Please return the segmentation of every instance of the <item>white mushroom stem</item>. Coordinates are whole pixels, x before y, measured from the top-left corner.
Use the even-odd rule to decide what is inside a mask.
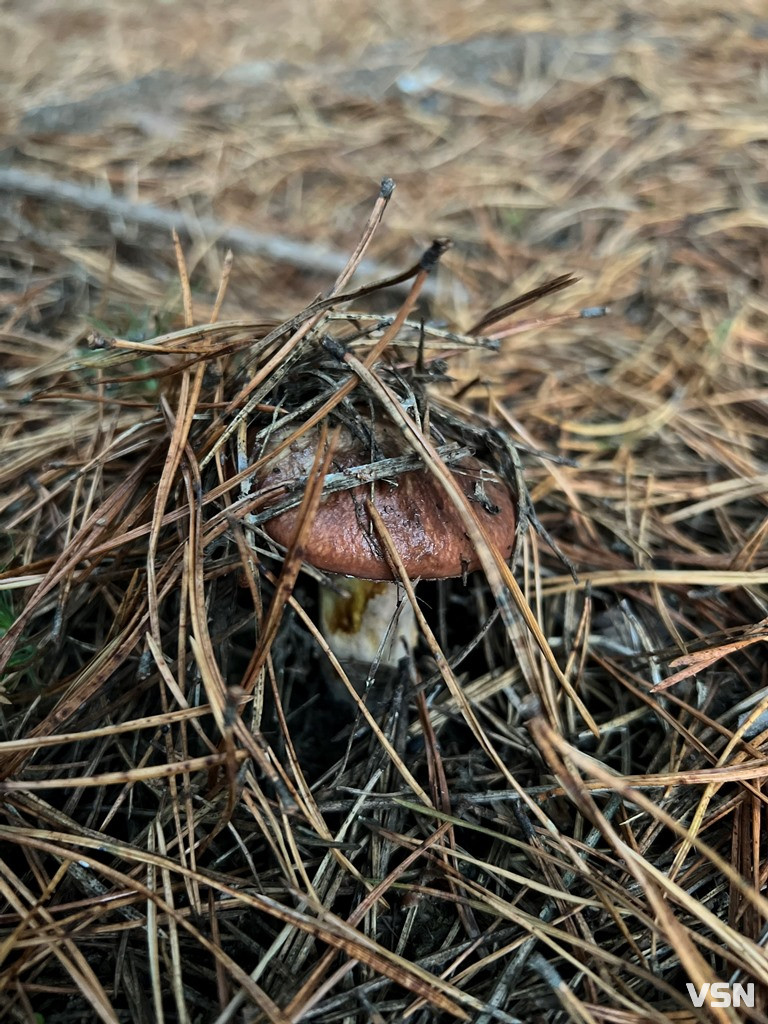
[[[401,588],[395,583],[365,580],[337,575],[333,580],[346,595],[326,587],[320,587],[320,625],[329,646],[344,668],[356,669],[351,677],[357,686],[365,679],[372,664],[380,657],[380,665],[395,667],[403,656],[416,645],[417,629],[413,608]]]

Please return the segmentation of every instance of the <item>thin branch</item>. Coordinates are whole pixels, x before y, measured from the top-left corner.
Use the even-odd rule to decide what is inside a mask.
[[[286,263],[309,272],[337,277],[343,273],[351,261],[347,254],[324,246],[306,242],[300,242],[226,223],[212,217],[201,216],[193,219],[182,210],[165,209],[148,202],[135,202],[114,194],[108,188],[83,185],[11,168],[0,168],[0,193],[14,193],[74,206],[91,212],[104,214],[116,222],[123,221],[192,238],[202,235],[215,239],[218,245],[235,251],[262,256],[272,261]],[[399,269],[362,258],[356,269],[362,276],[374,279],[398,277]],[[426,297],[435,297],[435,282],[427,282],[422,293]],[[392,286],[407,291],[406,282]]]

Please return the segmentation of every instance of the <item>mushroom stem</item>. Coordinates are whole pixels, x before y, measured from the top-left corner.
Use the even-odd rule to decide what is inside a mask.
[[[417,637],[417,629],[413,608],[396,583],[335,576],[340,593],[328,587],[320,587],[320,622],[322,631],[330,647],[357,687],[361,687],[378,656],[382,665],[395,668],[407,649],[414,648]]]

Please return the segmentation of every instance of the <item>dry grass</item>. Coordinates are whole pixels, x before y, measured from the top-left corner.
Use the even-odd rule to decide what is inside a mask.
[[[371,5],[265,3],[257,25],[246,6],[101,4],[8,4],[3,82],[9,171],[0,167],[0,660],[4,699],[0,748],[0,998],[5,1020],[506,1022],[764,1021],[768,978],[765,827],[768,413],[766,363],[768,25],[756,1],[723,12],[707,4],[600,5]],[[416,463],[440,478],[478,546],[483,572],[418,590],[422,644],[378,711],[333,702],[325,679],[333,659],[315,625],[317,572],[269,543],[261,528],[275,501],[232,471],[243,422],[256,432],[287,416],[299,431],[315,421],[332,428],[370,408],[401,426]],[[514,479],[519,458],[539,523],[521,536],[514,572],[488,547],[444,467],[469,445]],[[685,982],[756,982],[754,1010],[692,1006]],[[481,328],[487,310],[571,271],[577,283]],[[324,486],[322,470],[281,496],[311,518]],[[416,263],[434,236],[455,242],[428,279]],[[380,228],[377,182],[388,173],[398,181]],[[415,429],[401,411],[410,399],[440,434]],[[386,289],[361,286],[410,266],[412,273]],[[577,315],[607,302],[608,318]]]

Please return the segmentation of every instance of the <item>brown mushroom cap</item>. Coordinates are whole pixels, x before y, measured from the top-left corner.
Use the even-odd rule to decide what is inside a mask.
[[[397,475],[395,484],[383,480],[332,493],[322,500],[305,545],[305,560],[321,570],[372,580],[393,580],[393,576],[366,511],[365,502],[371,496],[410,577],[432,579],[455,577],[479,567],[480,562],[454,505],[440,483],[424,468]],[[515,514],[512,497],[507,487],[491,469],[472,456],[450,468],[488,536],[505,559],[511,556],[514,544]],[[260,488],[268,488],[309,475],[320,433],[312,429],[269,463],[258,481]],[[329,471],[338,472],[371,462],[369,448],[343,428]],[[264,529],[275,541],[287,546],[293,541],[298,523],[298,508],[293,508],[265,522]],[[397,428],[381,423],[376,428],[377,458],[403,457],[405,442]],[[272,447],[287,435],[278,433]]]

